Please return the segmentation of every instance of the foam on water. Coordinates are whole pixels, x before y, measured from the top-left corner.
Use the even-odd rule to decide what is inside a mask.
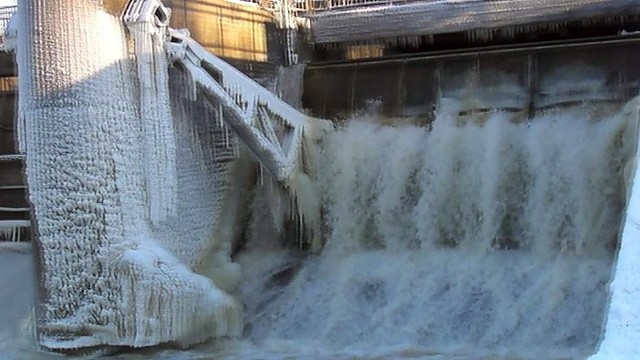
[[[600,336],[607,300],[607,290],[625,198],[622,172],[634,148],[625,117],[596,104],[547,111],[527,123],[516,122],[516,115],[498,112],[458,116],[456,104],[443,105],[430,129],[410,125],[384,126],[368,117],[356,119],[323,140],[319,178],[324,208],[325,247],[319,254],[307,257],[279,248],[265,229],[266,215],[255,217],[249,249],[239,257],[245,278],[241,297],[245,304],[246,337],[263,345],[281,341],[342,354],[354,353],[369,356],[391,352],[399,356],[404,351],[419,351],[423,354],[476,354],[468,356],[546,357],[555,356],[582,357],[594,351]],[[258,198],[255,209],[265,208]]]

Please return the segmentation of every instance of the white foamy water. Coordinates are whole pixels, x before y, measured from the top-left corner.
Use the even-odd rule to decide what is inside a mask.
[[[549,111],[524,124],[513,120],[516,115],[500,112],[477,114],[460,118],[454,106],[442,109],[430,129],[411,125],[386,126],[364,115],[328,135],[321,144],[317,179],[322,196],[324,248],[313,255],[290,249],[278,238],[268,192],[256,191],[247,247],[236,256],[244,275],[238,297],[244,304],[245,331],[242,339],[211,342],[190,350],[152,349],[119,355],[114,358],[204,359],[214,357],[233,359],[338,358],[511,359],[582,358],[595,351],[601,333],[607,301],[607,291],[625,199],[623,171],[633,148],[627,121],[609,109],[588,105]],[[25,349],[26,343],[5,330],[0,353],[40,358],[53,356]]]
[[[386,126],[359,118],[323,140],[319,178],[324,208],[325,247],[319,254],[302,258],[265,251],[263,230],[258,226],[248,252],[239,257],[246,278],[241,297],[245,303],[246,336],[260,345],[282,340],[340,354],[354,353],[366,356],[412,353],[452,356],[538,358],[560,357],[581,358],[594,351],[599,339],[607,301],[607,289],[624,203],[623,169],[632,152],[634,139],[626,136],[624,117],[604,114],[602,107],[588,105],[550,111],[522,124],[514,121],[515,115],[499,112],[457,117],[456,107],[441,110],[431,130],[413,126]]]

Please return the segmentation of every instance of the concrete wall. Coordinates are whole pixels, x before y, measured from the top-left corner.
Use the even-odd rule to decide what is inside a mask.
[[[465,102],[470,110],[482,109],[488,103],[495,107],[529,112],[558,103],[587,100],[624,101],[637,94],[640,83],[640,72],[635,65],[640,53],[640,39],[629,39],[615,42],[528,48],[479,53],[456,54],[444,53],[436,55],[379,61],[345,62],[326,65],[310,65],[306,68],[302,106],[316,116],[336,119],[343,118],[355,112],[374,108],[390,116],[418,116],[428,121],[439,98],[449,98]],[[591,83],[582,83],[573,81],[586,72],[590,74],[596,87]],[[554,89],[562,81],[571,84],[565,91]]]
[[[224,58],[258,62],[272,62],[280,60],[279,36],[274,24],[272,15],[266,10],[253,3],[232,2],[225,0],[164,0],[163,4],[172,10],[171,26],[175,28],[186,28],[190,30],[191,36],[213,53]],[[121,15],[127,0],[105,0],[104,5],[109,12],[115,15]]]
[[[224,0],[166,0],[165,5],[172,9],[172,26],[176,28],[188,28],[194,38],[213,53],[226,58],[265,62],[273,59],[273,54],[270,54],[269,37],[275,28],[271,14],[256,5],[250,3],[244,4],[231,2]]]

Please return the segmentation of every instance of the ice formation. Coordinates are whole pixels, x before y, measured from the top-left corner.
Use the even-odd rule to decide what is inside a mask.
[[[0,241],[7,241],[16,242],[23,238],[24,234],[29,226],[29,221],[21,220],[5,220],[0,227]]]
[[[230,262],[229,255],[241,193],[230,186],[230,176],[241,168],[233,157],[222,156],[215,150],[220,141],[221,129],[198,117],[207,115],[206,109],[182,101],[182,88],[171,90],[172,112],[153,98],[168,99],[164,85],[149,83],[162,77],[160,65],[148,61],[159,60],[152,34],[137,33],[134,53],[130,52],[127,34],[120,21],[102,10],[100,1],[39,0],[19,2],[18,63],[20,75],[19,132],[20,149],[26,153],[26,172],[35,219],[40,298],[37,317],[39,344],[50,349],[65,349],[98,345],[146,346],[166,342],[189,344],[213,337],[239,335],[241,327],[240,309],[236,301],[224,291],[233,288],[239,275],[237,266]],[[174,85],[182,82],[177,78],[169,81]],[[146,165],[151,160],[163,163]]]
[[[333,127],[330,122],[308,116],[296,110],[230,65],[208,52],[190,37],[186,31],[170,30],[172,42],[168,46],[168,50],[174,62],[182,66],[192,83],[192,87],[201,89],[205,95],[205,101],[212,102],[218,107],[220,126],[224,127],[229,126],[252,155],[269,174],[272,178],[287,190],[285,196],[292,203],[284,210],[298,222],[299,232],[314,250],[319,248],[319,200],[310,176],[314,169],[314,161],[310,155],[318,139]],[[278,191],[275,187],[270,191]]]
[[[168,63],[164,45],[170,13],[166,8],[160,6],[157,10],[162,19],[153,14],[147,13],[157,9],[148,7],[140,10],[145,12],[141,17],[127,21],[126,24],[135,44],[139,98],[139,116],[143,130],[145,177],[149,217],[152,222],[156,224],[176,214],[176,197],[177,191],[175,142],[168,84]],[[149,21],[153,15],[158,21]],[[154,3],[150,2],[145,5]]]
[[[101,345],[147,346],[165,342],[188,344],[215,337],[240,335],[240,307],[230,295],[239,280],[239,267],[229,260],[234,239],[238,236],[247,198],[253,164],[243,156],[245,148],[287,192],[279,201],[291,203],[274,211],[292,216],[299,222],[299,232],[319,226],[319,206],[308,173],[311,162],[304,152],[317,138],[314,130],[331,126],[301,114],[227,64],[207,52],[183,32],[172,31],[171,58],[178,64],[170,69],[166,49],[170,11],[158,1],[131,1],[122,17],[128,29],[101,9],[99,0],[69,3],[61,0],[21,3],[17,44],[21,91],[18,130],[19,147],[26,155],[26,172],[34,211],[42,306],[38,318],[39,343],[47,349],[64,349]],[[53,24],[69,24],[62,32]],[[238,137],[245,147],[238,147]]]
[[[638,274],[638,259],[640,255],[640,247],[638,243],[640,236],[640,220],[638,216],[640,212],[640,202],[639,196],[640,176],[637,167],[637,152],[636,156],[626,169],[627,193],[628,200],[621,232],[621,242],[609,290],[610,296],[603,337],[599,350],[591,359],[629,359],[637,357],[639,352],[637,340],[640,335],[640,323],[637,316],[638,306],[638,292],[640,288],[640,278]],[[640,98],[636,98],[625,107],[624,116],[637,119],[640,115]],[[632,131],[637,138],[638,131],[637,127]],[[634,154],[639,149],[636,143]]]

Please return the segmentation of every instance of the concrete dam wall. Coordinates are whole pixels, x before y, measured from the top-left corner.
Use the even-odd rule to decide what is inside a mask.
[[[471,49],[467,51],[444,51],[440,53],[398,57],[389,59],[374,59],[311,64],[306,67],[302,100],[304,108],[316,116],[335,119],[347,117],[355,113],[375,109],[390,117],[417,117],[429,121],[440,99],[450,99],[466,103],[466,110],[472,111],[496,109],[521,112],[527,117],[533,115],[537,109],[578,102],[624,102],[637,95],[640,82],[640,71],[634,63],[640,54],[639,38],[632,36],[609,42],[591,42],[553,45],[543,44],[515,48],[506,46],[500,49]],[[575,81],[583,77],[592,78],[593,82],[584,79]]]

